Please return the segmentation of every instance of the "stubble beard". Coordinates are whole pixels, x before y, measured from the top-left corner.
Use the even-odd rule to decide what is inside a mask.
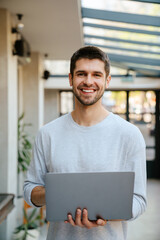
[[[105,91],[105,85],[103,91],[97,96],[95,96],[91,101],[89,98],[85,100],[83,100],[83,98],[79,95],[77,93],[73,85],[73,91],[74,95],[81,104],[85,106],[90,106],[94,104],[100,100],[98,99],[101,99]]]

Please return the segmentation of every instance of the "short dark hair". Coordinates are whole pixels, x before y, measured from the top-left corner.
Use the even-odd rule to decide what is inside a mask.
[[[83,47],[78,50],[72,55],[70,63],[70,72],[73,78],[73,75],[76,64],[76,61],[81,59],[84,58],[92,60],[93,59],[98,59],[104,62],[105,69],[106,75],[107,76],[109,75],[110,71],[110,61],[108,55],[105,53],[100,49],[94,46],[86,46],[84,47]]]

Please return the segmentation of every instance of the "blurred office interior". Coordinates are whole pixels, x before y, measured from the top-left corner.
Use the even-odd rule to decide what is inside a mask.
[[[58,117],[74,110],[74,97],[68,81],[69,61],[72,54],[79,48],[86,45],[97,46],[107,53],[111,62],[111,73],[112,79],[109,87],[105,92],[103,98],[104,107],[137,126],[142,133],[146,144],[146,157],[148,185],[147,191],[148,197],[148,207],[146,213],[138,219],[129,223],[129,233],[128,240],[139,240],[143,239],[160,240],[160,230],[158,226],[160,221],[159,200],[160,180],[160,0],[101,0],[97,1],[87,0],[50,0],[42,1],[0,0],[0,130],[0,147],[1,151],[0,164],[0,240],[11,240],[15,228],[20,224],[25,221],[23,213],[24,202],[23,197],[23,182],[25,177],[27,165],[23,164],[23,160],[30,156],[30,149],[26,158],[22,148],[20,153],[24,156],[20,159],[19,153],[23,139],[23,131],[27,136],[30,144],[33,145],[34,139],[40,127]],[[40,235],[39,240],[44,239],[48,225],[44,223],[40,228]],[[40,211],[41,218],[45,219],[45,208]],[[25,211],[32,211],[27,206]],[[22,159],[22,164],[19,164]]]

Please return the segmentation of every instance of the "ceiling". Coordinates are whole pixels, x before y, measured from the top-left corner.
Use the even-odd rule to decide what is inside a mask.
[[[16,21],[16,14],[20,13],[24,15],[22,21],[24,24],[23,34],[29,43],[32,51],[37,51],[43,54],[48,54],[48,59],[55,60],[69,60],[73,52],[84,45],[92,45],[100,47],[108,54],[111,61],[111,65],[123,70],[125,69],[127,74],[132,71],[142,75],[154,77],[160,77],[160,4],[160,0],[122,0],[124,1],[114,0],[108,3],[108,0],[99,0],[98,2],[90,0],[17,0],[0,0],[0,7],[8,9]],[[137,4],[139,4],[138,10],[134,9]],[[103,7],[99,8],[102,3]]]
[[[142,76],[142,75],[154,77],[160,77],[160,0],[132,0],[134,1],[125,0],[121,1],[117,0],[112,0],[112,2],[108,2],[105,0],[99,0],[98,4],[95,6],[91,0],[82,0],[82,14],[84,38],[84,45],[93,45],[99,47],[108,54],[111,61],[111,65],[122,69],[126,69],[126,74],[130,74],[130,72],[135,72]]]
[[[8,9],[11,14],[17,20],[16,14],[19,13],[23,14],[22,22],[24,23],[24,28],[22,32],[24,36],[29,43],[32,51],[37,51],[43,54],[48,53],[48,59],[61,60],[65,60],[70,59],[72,53],[83,45],[83,39],[81,17],[81,11],[80,0],[66,0],[68,1],[60,0],[0,0],[0,8],[4,8]]]

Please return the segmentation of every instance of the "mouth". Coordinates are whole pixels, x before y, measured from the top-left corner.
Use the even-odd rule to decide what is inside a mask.
[[[96,90],[97,89],[92,89],[80,88],[81,92],[84,94],[91,94],[95,92]]]
[[[81,89],[82,92],[91,93],[95,91],[96,90],[90,90],[92,89],[88,90],[90,89],[86,90],[88,89]]]

